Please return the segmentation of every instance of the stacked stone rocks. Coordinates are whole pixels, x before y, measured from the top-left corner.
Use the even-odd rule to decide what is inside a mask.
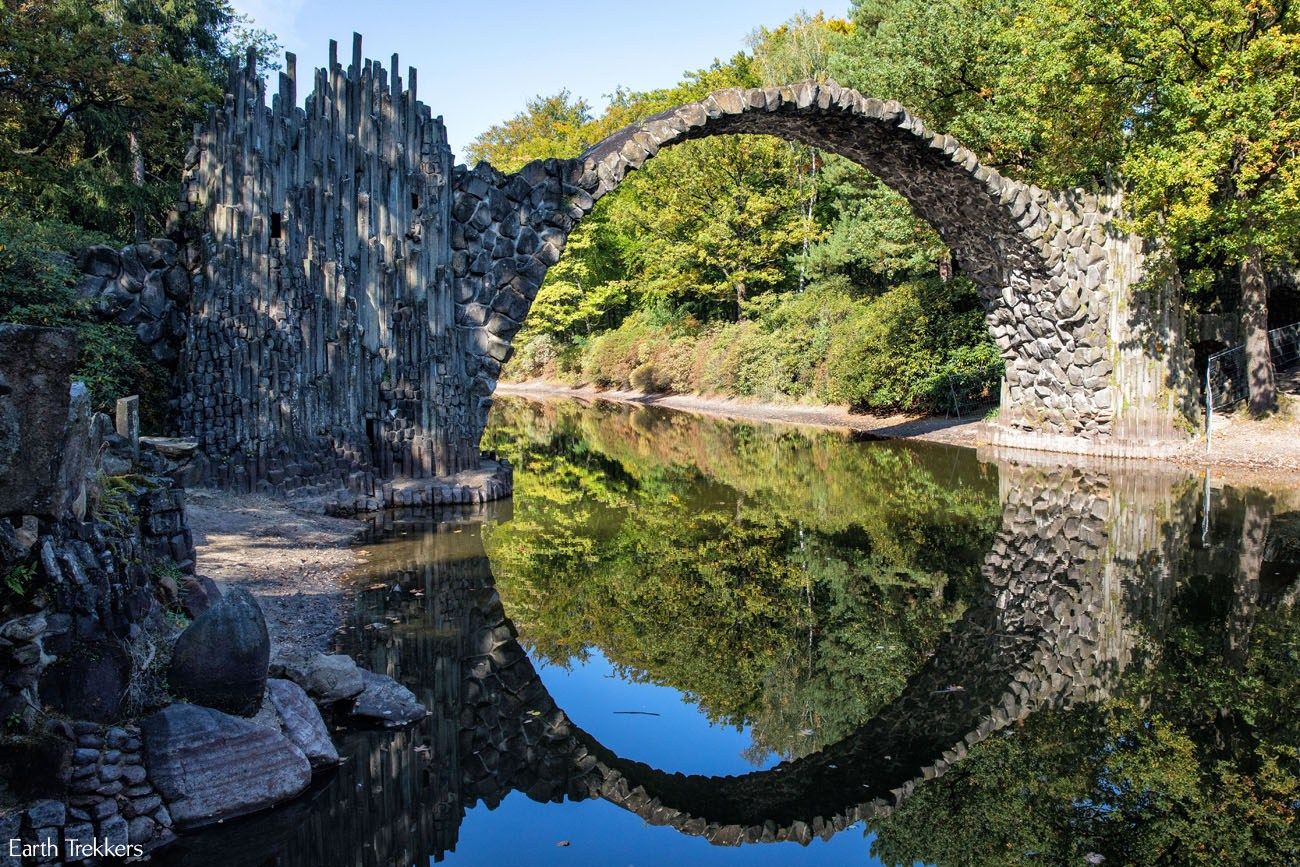
[[[772,134],[836,153],[866,167],[907,200],[952,249],[956,265],[978,285],[991,332],[1007,363],[1000,426],[1018,432],[1020,445],[1132,454],[1141,441],[1177,436],[1193,412],[1189,359],[1180,339],[1182,327],[1167,287],[1146,285],[1148,245],[1116,228],[1120,205],[1118,194],[1053,193],[1003,177],[950,136],[934,134],[897,102],[882,102],[831,83],[806,82],[786,87],[724,90],[621,130],[574,160],[540,160],[507,177],[481,162],[472,172],[458,167],[453,178],[451,262],[459,325],[468,331],[470,391],[481,403],[492,393],[501,366],[549,267],[557,260],[573,227],[604,196],[664,147],[693,138],[732,133]]]
[[[139,728],[133,725],[104,727],[91,722],[76,722],[71,725],[76,747],[72,755],[67,810],[67,824],[63,826],[63,840],[74,839],[86,842],[96,839],[116,844],[136,844],[146,853],[173,840],[171,816],[148,777],[144,762]]]
[[[66,387],[78,354],[70,331],[0,326],[0,429],[7,431],[0,449],[0,574],[10,575],[23,592],[5,600],[12,617],[0,627],[5,659],[0,696],[0,715],[34,722],[40,708],[50,706],[72,717],[108,721],[120,711],[130,673],[127,645],[140,640],[145,629],[163,629],[156,573],[163,568],[181,573],[194,567],[193,539],[185,524],[181,496],[166,477],[167,466],[152,455],[141,455],[137,441],[117,435],[114,421],[90,411],[88,395],[80,384]],[[110,463],[130,475],[119,476],[111,509],[97,476]]]
[[[78,288],[79,296],[94,301],[96,313],[104,319],[132,327],[138,339],[149,348],[154,358],[165,366],[175,368],[187,329],[188,307],[192,292],[190,267],[195,263],[170,239],[155,239],[145,243],[129,245],[118,250],[105,246],[92,246],[83,252],[78,262],[82,275]]]
[[[189,157],[183,210],[199,212],[202,255],[180,374],[180,428],[214,459],[213,480],[226,487],[291,494],[348,487],[347,509],[393,505],[383,479],[438,479],[413,498],[430,503],[448,497],[441,487],[465,488],[470,482],[456,475],[480,469],[477,434],[465,415],[467,381],[446,271],[451,154],[442,122],[417,97],[414,69],[404,86],[394,55],[390,69],[362,57],[360,36],[356,36],[350,66],[341,65],[333,42],[328,67],[319,70],[304,108],[297,105],[295,58],[289,54],[269,109],[253,55],[231,70],[231,92],[197,133]],[[493,497],[509,493],[509,471],[488,472]]]

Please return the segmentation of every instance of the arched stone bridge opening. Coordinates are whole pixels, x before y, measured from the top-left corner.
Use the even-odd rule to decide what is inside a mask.
[[[1135,292],[1145,281],[1145,241],[1118,228],[1119,195],[1076,192],[1051,193],[1001,175],[950,136],[933,133],[897,102],[883,102],[832,83],[803,82],[792,86],[725,90],[620,130],[576,159],[535,161],[509,177],[482,163],[470,172],[458,167],[454,182],[452,270],[461,324],[472,330],[478,394],[489,396],[548,267],[560,257],[569,234],[605,195],[664,148],[692,139],[729,134],[769,134],[843,156],[873,173],[910,203],[951,249],[956,265],[977,285],[991,335],[1007,364],[1000,427],[1023,434],[1020,444],[1058,447],[1075,438],[1074,450],[1104,451],[1113,442],[1172,435],[1178,415],[1191,409],[1180,401],[1178,384],[1187,382],[1182,348],[1157,339],[1176,332],[1176,324],[1153,297]]]
[[[1051,193],[1000,175],[950,136],[934,134],[904,108],[828,83],[719,92],[628,127],[576,158],[539,160],[508,176],[486,164],[455,167],[442,122],[416,96],[416,73],[364,59],[356,35],[350,65],[341,64],[335,43],[303,107],[298,105],[295,60],[290,54],[269,107],[253,55],[231,68],[231,92],[196,132],[179,211],[189,213],[186,258],[193,272],[178,366],[178,427],[204,447],[217,485],[285,493],[348,487],[350,508],[480,501],[509,493],[508,469],[482,465],[479,444],[499,375],[539,288],[578,223],[632,171],[677,142],[720,134],[769,134],[815,146],[864,166],[902,195],[951,248],[958,267],[978,285],[990,332],[1007,364],[995,439],[1034,448],[1125,455],[1166,447],[1187,428],[1193,386],[1169,280],[1153,279],[1146,242],[1120,229],[1117,194]]]

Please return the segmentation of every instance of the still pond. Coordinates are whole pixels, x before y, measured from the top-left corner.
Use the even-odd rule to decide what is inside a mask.
[[[182,865],[447,865],[1294,864],[1300,856],[1295,810],[1300,799],[1300,613],[1300,497],[1291,491],[1229,486],[1182,469],[1065,466],[1043,456],[1007,456],[927,443],[872,441],[835,432],[726,421],[642,406],[500,399],[484,444],[515,466],[515,497],[484,511],[443,512],[377,523],[365,545],[371,560],[339,648],[410,686],[433,713],[409,731],[354,734],[340,750],[347,761],[294,805],[180,841],[167,860]]]

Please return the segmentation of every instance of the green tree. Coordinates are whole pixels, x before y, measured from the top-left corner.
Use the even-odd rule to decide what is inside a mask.
[[[472,164],[485,159],[499,170],[509,173],[518,170],[530,161],[554,157],[568,158],[576,156],[590,144],[588,127],[592,119],[590,105],[582,98],[575,98],[565,89],[549,97],[538,96],[528,102],[524,110],[504,123],[492,127],[474,139],[467,148],[466,157]]]
[[[274,40],[243,28],[225,0],[169,0],[165,2],[75,2],[71,0],[20,0],[0,6],[0,26],[7,36],[0,44],[0,211],[57,220],[122,238],[162,232],[163,220],[177,193],[183,155],[194,123],[201,118],[206,104],[219,100],[224,84],[224,59],[240,40],[270,49]]]
[[[1294,262],[1300,228],[1300,46],[1300,16],[1287,0],[1197,0],[1191,3],[1166,0],[1075,1],[1041,6],[1044,30],[1067,18],[1083,25],[1067,29],[1064,47],[1074,69],[1088,69],[1092,79],[1118,95],[1111,101],[1124,109],[1111,121],[1127,135],[1122,170],[1140,231],[1166,241],[1177,255],[1204,260],[1218,258],[1236,271],[1240,292],[1240,315],[1246,346],[1251,411],[1261,413],[1275,408],[1276,396],[1268,342],[1268,303],[1265,271]]]

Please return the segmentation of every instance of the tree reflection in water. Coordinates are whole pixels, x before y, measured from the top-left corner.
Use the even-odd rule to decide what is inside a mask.
[[[488,512],[445,514],[376,530],[375,573],[366,579],[346,646],[361,662],[408,683],[434,712],[407,732],[363,734],[347,742],[351,759],[307,801],[187,841],[170,857],[182,863],[294,864],[409,864],[452,855],[465,810],[518,791],[543,802],[600,796],[647,819],[722,844],[809,839],[866,821],[873,853],[887,863],[990,864],[1023,863],[1291,863],[1295,862],[1300,635],[1296,613],[1296,512],[1262,491],[1214,490],[1207,522],[1196,479],[1113,467],[1067,468],[1039,459],[897,443],[854,443],[843,437],[734,424],[659,411],[512,402],[497,414],[489,443],[516,465],[516,500]],[[786,760],[769,770],[722,778],[669,773],[610,752],[555,705],[529,658],[565,663],[599,648],[628,677],[673,686],[719,723],[750,726],[754,757],[773,751]]]

